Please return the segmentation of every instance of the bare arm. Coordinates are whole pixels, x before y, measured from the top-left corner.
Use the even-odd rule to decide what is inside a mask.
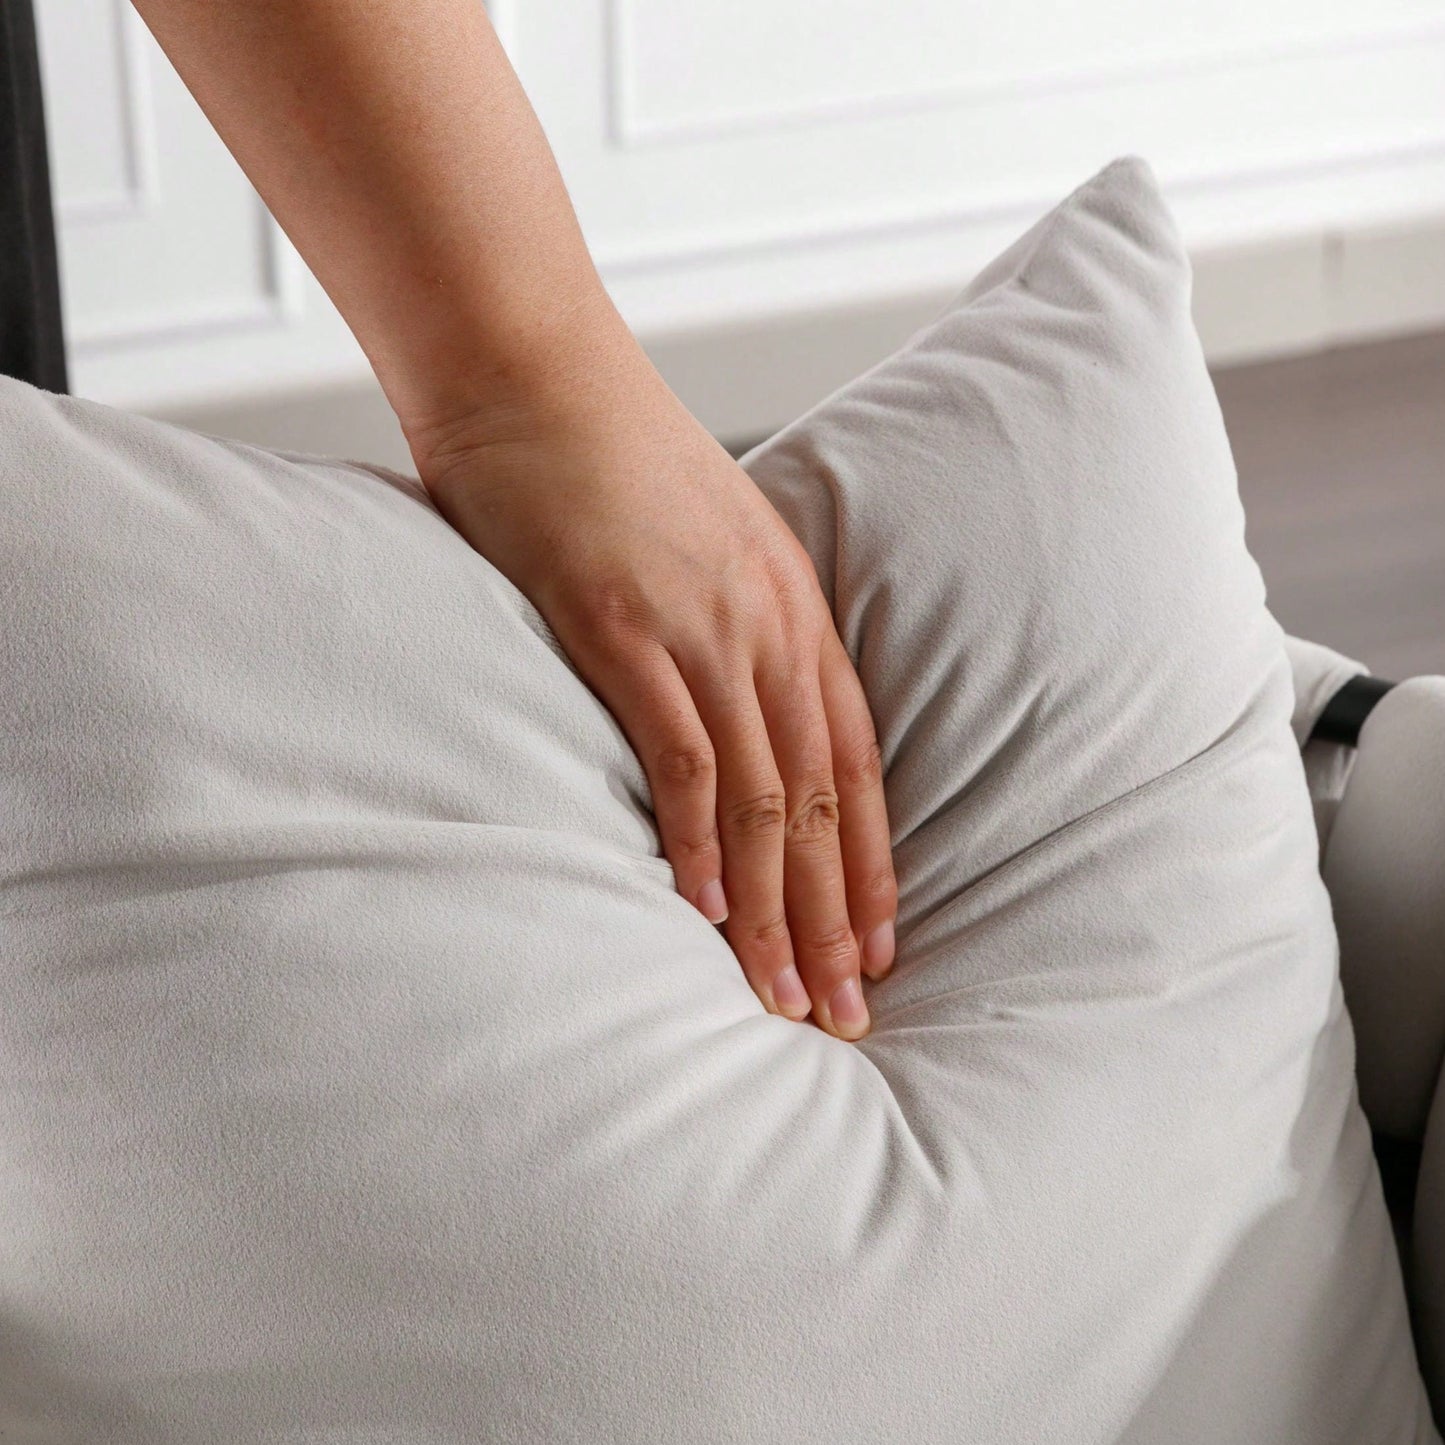
[[[629,334],[600,284],[543,133],[478,0],[137,0],[137,7],[211,120],[356,333],[401,421],[422,478],[450,522],[537,604],[586,679],[625,728],[650,777],[662,840],[682,893],[725,929],[751,983],[767,1007],[854,1039],[868,1029],[858,971],[878,977],[892,964],[896,897],[883,795],[869,710],[806,555],[759,490],[678,403]]]
[[[271,210],[311,266],[364,348],[408,434],[436,419],[510,401],[534,384],[533,368],[546,367],[577,308],[588,310],[592,326],[622,327],[607,305],[545,137],[478,0],[139,0],[136,7]]]

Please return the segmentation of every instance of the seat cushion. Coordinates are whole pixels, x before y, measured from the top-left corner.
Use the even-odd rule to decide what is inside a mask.
[[[856,1047],[763,1012],[721,936],[673,892],[637,759],[526,600],[446,526],[416,484],[358,465],[271,454],[11,385],[0,389],[0,789],[4,988],[0,1048],[0,1437],[29,1445],[440,1445],[444,1442],[1292,1442],[1433,1441],[1369,1137],[1354,1094],[1352,1043],[1291,713],[1290,668],[1245,544],[1227,442],[1190,320],[1188,264],[1146,167],[1130,160],[1101,172],[998,259],[933,327],[753,454],[746,466],[809,548],[876,713],[901,887],[898,965],[868,993],[875,1029]]]

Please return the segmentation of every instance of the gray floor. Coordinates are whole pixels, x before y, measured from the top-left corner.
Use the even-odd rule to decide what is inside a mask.
[[[1422,672],[1445,673],[1445,332],[1219,372],[1215,379],[1239,470],[1250,544],[1266,580],[1272,608],[1286,628],[1359,658],[1380,675],[1396,679]]]

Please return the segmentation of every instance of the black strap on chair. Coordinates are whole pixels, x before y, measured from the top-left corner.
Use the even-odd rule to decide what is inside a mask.
[[[1359,675],[1350,679],[1335,693],[1321,713],[1308,739],[1357,746],[1361,729],[1367,717],[1382,697],[1395,686],[1393,682],[1366,675]]]

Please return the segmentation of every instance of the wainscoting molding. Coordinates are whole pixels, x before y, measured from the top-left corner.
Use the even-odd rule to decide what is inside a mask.
[[[93,43],[111,47],[119,109],[111,121],[120,140],[123,166],[113,188],[60,196],[57,208],[61,225],[82,225],[140,214],[158,200],[158,169],[155,121],[146,51],[146,29],[129,0],[108,0],[94,18]],[[94,117],[105,125],[107,117]]]
[[[1445,328],[1445,270],[1436,263],[1445,250],[1444,218],[1436,226],[1287,239],[1275,243],[1206,253],[1195,258],[1194,312],[1207,355],[1213,365],[1316,352],[1364,340]],[[685,333],[644,337],[650,356],[677,393],[713,432],[735,448],[767,435],[886,354],[949,303],[951,291],[935,291],[886,301]],[[339,384],[158,410],[157,415],[206,431],[293,450],[347,455],[403,470],[410,469],[406,446],[377,385],[367,377]]]
[[[1432,0],[1377,0],[1368,17],[1344,0],[1284,0],[1262,11],[1247,0],[1219,0],[1206,26],[1192,10],[1162,11],[1143,0],[1078,0],[1052,30],[1029,26],[1042,9],[961,12],[942,0],[834,7],[825,0],[741,0],[727,15],[742,37],[733,45],[706,0],[485,0],[553,143],[602,274],[626,316],[705,420],[729,437],[763,431],[885,347],[1091,170],[1125,149],[1149,154],[1200,264],[1201,330],[1217,355],[1270,355],[1366,333],[1433,326],[1442,258],[1419,255],[1408,237],[1445,217],[1445,16]],[[177,79],[127,0],[37,0],[56,166],[68,337],[77,389],[123,406],[176,407],[355,385],[367,375],[360,349]],[[1402,239],[1371,284],[1351,284],[1365,256],[1351,237],[1374,227]],[[875,56],[846,47],[862,35],[888,40]],[[1212,273],[1236,300],[1209,302]]]
[[[1350,23],[1325,36],[1311,30],[1261,36],[1225,44],[1165,45],[1124,58],[973,76],[960,81],[839,99],[833,102],[740,106],[705,120],[646,115],[639,104],[636,48],[641,0],[608,0],[608,132],[613,144],[625,150],[660,145],[716,142],[745,132],[868,121],[935,110],[1171,80],[1229,70],[1254,70],[1305,58],[1349,57],[1352,61],[1373,51],[1445,43],[1445,18],[1400,18],[1384,25]],[[658,0],[672,6],[678,0]]]

